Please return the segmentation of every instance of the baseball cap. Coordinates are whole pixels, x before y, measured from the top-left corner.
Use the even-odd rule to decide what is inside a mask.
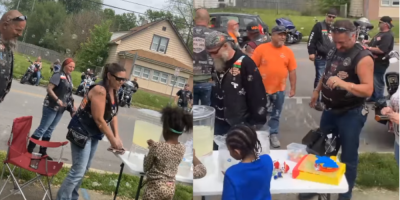
[[[383,16],[380,20],[381,22],[388,23],[391,27],[390,28],[394,27],[394,25],[392,23],[392,18],[388,16]]]
[[[259,31],[259,26],[257,22],[253,21],[249,23],[248,24],[246,27],[246,31],[256,33],[260,32]]]
[[[286,32],[286,27],[282,26],[276,26],[270,31],[273,33],[281,33],[285,32],[286,34],[287,30]]]
[[[214,31],[205,36],[207,37],[205,39],[205,46],[207,51],[212,50],[220,48],[223,45],[227,42],[231,42],[234,41],[233,38],[230,37],[222,32]]]

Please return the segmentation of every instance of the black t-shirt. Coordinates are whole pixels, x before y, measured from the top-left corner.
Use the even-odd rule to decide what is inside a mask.
[[[70,100],[72,94],[72,90],[73,86],[71,76],[69,75],[65,75],[64,73],[60,72],[55,72],[50,79],[50,83],[55,85],[54,89],[53,90],[54,92],[60,100],[64,103],[68,103]],[[56,111],[57,111],[59,107],[55,99],[51,98],[47,93],[44,103],[44,106],[47,106],[54,109]]]
[[[178,106],[185,107],[189,106],[188,105],[189,100],[192,100],[193,98],[193,96],[191,92],[186,90],[179,90],[176,95],[179,96],[178,102]]]
[[[370,43],[370,46],[373,47],[378,47],[382,52],[383,50],[384,54],[374,54],[375,62],[376,63],[389,65],[389,59],[382,60],[382,58],[392,51],[394,47],[394,37],[392,32],[390,31],[386,32],[381,32],[374,36]]]

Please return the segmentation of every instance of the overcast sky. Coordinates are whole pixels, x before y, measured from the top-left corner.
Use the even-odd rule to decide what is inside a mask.
[[[146,1],[140,0],[129,0],[123,1],[125,0],[103,0],[104,5],[105,4],[110,5],[117,7],[142,13],[149,9],[155,10],[164,9],[167,5],[166,0],[144,0]],[[111,9],[115,10],[116,15],[117,14],[121,14],[129,11],[126,11],[114,8],[111,8]],[[126,1],[142,4],[142,5],[146,5],[148,6],[143,6],[127,2]],[[111,7],[105,6],[103,6],[103,9],[107,8]],[[154,9],[156,8],[160,8],[158,9]],[[146,7],[149,6],[151,7]],[[152,7],[153,7],[155,8],[151,8]]]

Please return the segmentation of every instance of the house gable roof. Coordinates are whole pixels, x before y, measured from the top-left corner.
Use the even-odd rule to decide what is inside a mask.
[[[144,25],[132,28],[128,33],[114,39],[109,42],[111,44],[116,44],[118,41],[123,40],[135,35],[136,34],[143,31],[152,26],[159,24],[160,22],[167,21],[174,31],[175,33],[178,37],[181,43],[182,44],[189,55],[190,56],[192,56],[192,53],[186,45],[182,37],[177,29],[173,23],[169,20],[168,20],[162,19],[164,20],[159,20],[145,24]]]

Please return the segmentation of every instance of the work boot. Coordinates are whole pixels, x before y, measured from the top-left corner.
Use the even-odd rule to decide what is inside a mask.
[[[27,151],[30,153],[32,153],[34,149],[36,146],[36,144],[31,141],[30,140],[27,148]],[[31,138],[38,140],[40,139],[40,138],[33,135],[32,134]]]
[[[303,194],[299,194],[298,199],[301,200],[310,200],[315,197],[319,195],[316,193],[301,193]]]
[[[270,137],[271,146],[274,148],[279,148],[280,146],[280,142],[278,138],[277,134],[271,134]]]
[[[54,160],[49,156],[47,154],[47,147],[42,147],[41,145],[39,152],[40,153],[42,154],[42,157],[47,155],[47,159],[50,160]],[[42,141],[48,141],[46,142],[50,141],[50,138],[42,138]]]

